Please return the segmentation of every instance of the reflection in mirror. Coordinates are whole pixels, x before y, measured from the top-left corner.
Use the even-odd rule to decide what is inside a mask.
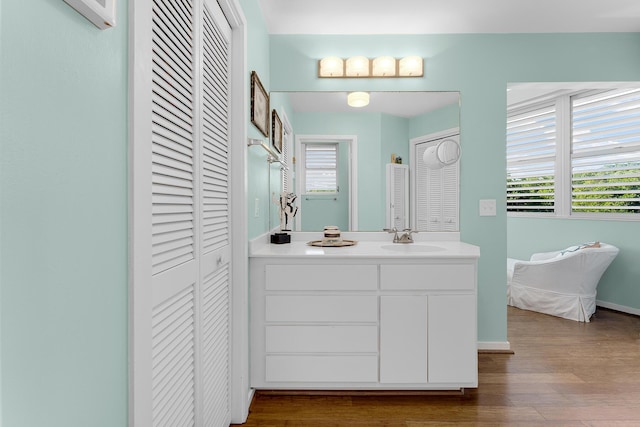
[[[370,92],[370,102],[366,107],[354,108],[347,105],[347,92],[271,92],[270,105],[287,118],[292,130],[291,147],[293,153],[289,186],[299,196],[295,230],[306,231],[321,231],[325,225],[336,225],[346,231],[379,231],[385,228],[389,216],[388,187],[393,178],[387,178],[387,164],[397,164],[409,169],[408,178],[415,181],[417,167],[424,168],[424,150],[444,139],[459,141],[460,97],[458,92]],[[455,214],[436,212],[435,206],[425,206],[416,199],[437,203],[443,203],[441,198],[427,194],[415,194],[418,188],[422,191],[429,191],[430,186],[407,182],[408,187],[413,189],[409,196],[411,200],[409,212],[403,212],[412,228],[428,231],[422,223],[449,222],[448,228],[439,231],[457,231],[458,162],[451,166],[444,165],[443,171],[452,168],[455,172],[439,172],[441,188],[455,199]],[[457,152],[446,142],[439,152],[449,164]],[[427,167],[424,180],[430,179],[431,169]],[[276,224],[278,218],[272,218],[269,223]],[[280,191],[272,186],[272,193]]]

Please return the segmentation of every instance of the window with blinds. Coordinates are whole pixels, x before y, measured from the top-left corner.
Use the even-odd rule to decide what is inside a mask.
[[[554,103],[525,110],[520,110],[507,115],[507,212],[528,212],[545,213],[554,212],[555,194],[556,134],[556,107]]]
[[[617,89],[577,95],[571,98],[571,125],[572,135],[571,174],[571,212],[627,213],[640,213],[640,89]]]
[[[333,193],[338,192],[338,175],[337,171],[338,165],[338,144],[304,144],[305,188],[305,193]]]

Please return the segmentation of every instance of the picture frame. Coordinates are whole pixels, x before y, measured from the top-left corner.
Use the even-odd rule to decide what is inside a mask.
[[[270,120],[269,113],[270,109],[269,100],[269,96],[262,84],[256,72],[252,70],[251,75],[251,121],[265,137],[269,138],[269,134],[270,128],[269,124]]]
[[[282,153],[282,148],[283,130],[282,123],[275,108],[272,112],[272,145],[278,153]]]
[[[63,0],[69,5],[89,20],[97,27],[102,30],[114,27],[116,26],[116,0]]]

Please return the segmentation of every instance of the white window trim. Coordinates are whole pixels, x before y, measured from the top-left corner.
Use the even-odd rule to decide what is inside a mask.
[[[587,212],[572,212],[572,190],[571,186],[572,174],[571,162],[572,158],[571,107],[571,97],[586,91],[580,90],[578,91],[563,91],[559,94],[555,93],[555,97],[557,117],[556,124],[557,129],[555,171],[555,212],[546,213],[530,212],[507,212],[507,217],[522,218],[575,219],[580,220],[600,220],[607,221],[614,220],[619,221],[636,222],[640,221],[640,214],[630,214]],[[525,108],[529,108],[543,104],[547,97],[542,100],[538,98],[531,102],[522,102],[508,108],[506,113],[509,115]]]

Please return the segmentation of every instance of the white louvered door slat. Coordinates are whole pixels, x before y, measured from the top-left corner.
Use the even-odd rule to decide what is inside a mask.
[[[395,164],[387,164],[387,210],[386,227],[402,230],[410,227],[409,218],[409,170],[407,165]]]
[[[428,213],[429,206],[429,202],[428,198],[429,194],[428,190],[429,186],[428,180],[429,170],[426,165],[422,160],[425,151],[428,145],[424,143],[415,145],[415,157],[416,161],[415,172],[415,190],[416,222],[416,231],[428,231],[429,227],[429,217]]]
[[[205,426],[229,425],[230,420],[229,384],[230,318],[229,286],[230,280],[229,191],[229,75],[230,29],[216,2],[154,0],[152,25],[151,140],[151,258],[153,279],[152,330],[152,425],[172,427],[200,425]],[[203,20],[198,26],[194,22],[195,15]],[[203,70],[196,72],[196,64],[201,64]],[[220,21],[227,25],[220,30]],[[200,6],[203,13],[194,12]],[[197,55],[195,45],[200,47]]]
[[[443,196],[442,214],[443,220],[442,231],[458,231],[459,201],[459,186],[458,182],[459,170],[459,162],[457,162],[452,165],[442,168],[443,184],[442,188]]]
[[[153,339],[153,426],[171,426],[193,425],[195,418],[195,402],[193,398],[195,352],[194,348],[195,336],[194,313],[195,308],[193,286],[190,286],[173,298],[155,307],[153,311],[152,327]]]
[[[197,285],[194,281],[198,267],[197,252],[196,183],[195,154],[195,115],[194,108],[195,90],[193,34],[193,3],[187,0],[176,2],[165,0],[154,0],[153,4],[152,65],[151,189],[152,195],[151,226],[153,289],[152,336],[152,426],[193,426],[196,421],[196,341]]]
[[[193,71],[192,3],[187,1],[182,2],[181,19],[172,19],[175,5],[168,1],[155,0],[153,4],[153,24],[152,131],[152,234],[153,248],[152,253],[153,275],[195,259],[194,216],[194,172],[193,147],[194,131],[193,102],[194,78]],[[181,206],[180,213],[170,212],[172,206]]]
[[[415,171],[416,201],[415,205],[416,227],[418,231],[459,231],[459,204],[458,200],[459,190],[459,162],[439,169],[431,169],[423,162],[423,155],[427,148],[446,138],[415,144]],[[459,135],[446,137],[452,140],[459,141]]]
[[[203,374],[204,426],[214,426],[228,424],[229,404],[228,394],[229,382],[228,367],[229,359],[229,336],[227,332],[229,328],[229,317],[230,301],[228,284],[229,280],[229,271],[227,267],[219,270],[213,275],[206,278],[203,290],[203,338],[202,349],[204,356]]]
[[[230,169],[230,148],[231,28],[216,0],[140,0],[131,3],[132,95],[132,181],[131,320],[131,358],[130,425],[138,427],[216,427],[230,425],[231,303]]]
[[[216,1],[205,0],[203,14],[202,60],[204,65],[202,77],[202,115],[201,134],[202,154],[201,161],[202,181],[201,207],[203,260],[211,260],[202,264],[201,337],[201,388],[202,392],[201,419],[204,426],[227,426],[230,422],[230,300],[230,246],[229,132],[230,50],[231,30]]]
[[[427,177],[427,198],[428,202],[426,216],[428,220],[427,225],[427,231],[441,231],[442,225],[442,176],[442,169],[436,170],[428,168]]]

